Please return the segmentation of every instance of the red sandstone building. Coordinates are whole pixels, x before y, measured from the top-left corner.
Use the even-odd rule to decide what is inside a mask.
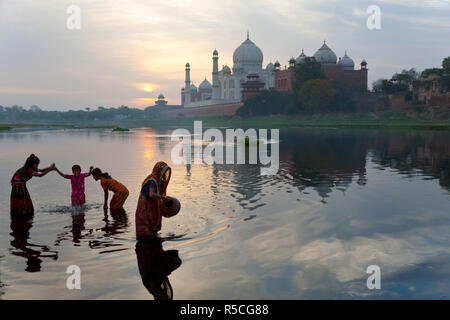
[[[413,95],[414,101],[428,105],[446,105],[450,104],[450,82],[448,77],[443,76],[436,74],[429,74],[431,75],[421,77],[413,82]]]
[[[368,75],[367,62],[363,59],[360,65],[360,69],[356,70],[354,68],[355,65],[353,60],[348,56],[346,51],[344,56],[338,60],[336,55],[324,42],[323,46],[317,50],[313,57],[319,62],[321,63],[323,72],[329,80],[334,80],[340,78],[348,79],[353,85],[362,87],[367,89]],[[275,78],[274,82],[276,91],[292,91],[295,77],[295,65],[301,63],[307,57],[302,50],[301,54],[297,59],[291,58],[289,61],[289,66],[281,70],[279,61],[274,64],[275,70]]]
[[[244,101],[253,96],[257,95],[261,89],[262,90],[265,86],[265,83],[259,79],[259,75],[256,73],[251,73],[247,75],[247,81],[242,83],[241,82],[242,92],[242,101]]]

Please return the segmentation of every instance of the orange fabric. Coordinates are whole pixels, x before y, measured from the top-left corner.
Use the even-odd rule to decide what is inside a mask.
[[[112,191],[114,194],[111,200],[110,205],[110,209],[121,209],[129,195],[129,191],[128,190],[123,184],[112,178],[108,178],[102,177],[100,178],[102,189]]]
[[[111,191],[115,193],[119,192],[128,191],[126,187],[122,184],[116,180],[112,178],[108,178],[102,177],[100,178],[101,182],[101,185],[103,189]]]
[[[161,199],[151,198],[144,195],[140,194],[137,206],[135,217],[136,232],[137,236],[141,236],[152,235],[161,229],[161,213],[160,211]],[[170,172],[166,180],[164,173],[168,170],[172,169],[164,162],[161,161],[156,163],[151,174],[146,178],[142,184],[143,185],[152,178],[157,184],[157,193],[160,195],[165,196],[168,183],[169,183],[171,171]]]
[[[125,202],[129,195],[129,191],[127,190],[123,190],[125,191],[116,192],[113,196],[110,203],[110,209],[114,210],[123,208],[123,206]]]

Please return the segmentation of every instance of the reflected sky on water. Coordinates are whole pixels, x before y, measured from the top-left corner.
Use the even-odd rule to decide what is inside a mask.
[[[310,128],[280,130],[280,170],[276,176],[261,176],[259,165],[174,165],[169,158],[174,143],[170,139],[170,130],[137,129],[124,133],[112,133],[109,129],[0,132],[0,297],[6,299],[24,298],[83,299],[151,299],[162,294],[154,291],[154,283],[166,284],[167,293],[173,290],[173,299],[233,299],[448,298],[450,291],[449,265],[450,145],[450,132],[441,131],[375,130]],[[10,178],[32,152],[41,158],[41,168],[54,161],[61,171],[69,173],[73,164],[78,164],[86,171],[90,165],[99,167],[126,185],[131,193],[125,205],[126,214],[105,215],[102,209],[103,190],[90,176],[86,181],[87,207],[74,212],[70,206],[70,183],[53,172],[42,178],[34,178],[27,183],[36,211],[34,218],[24,221],[11,221],[9,213]],[[179,215],[163,221],[162,244],[136,246],[134,216],[140,185],[159,159],[172,165],[172,177],[167,193],[181,200],[182,210]],[[82,290],[66,290],[67,267],[74,264],[82,269]],[[373,264],[381,266],[382,290],[368,290],[366,268]],[[142,279],[138,265],[139,254],[143,265],[156,280]]]

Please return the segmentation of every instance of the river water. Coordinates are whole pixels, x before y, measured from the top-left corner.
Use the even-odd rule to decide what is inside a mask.
[[[160,235],[164,240],[161,248],[149,248],[150,256],[177,251],[182,264],[168,271],[174,299],[369,299],[426,298],[449,299],[450,292],[450,132],[432,131],[313,128],[280,128],[279,146],[280,167],[277,175],[260,175],[260,165],[205,164],[177,165],[171,162],[171,151],[175,143],[170,140],[170,130],[144,128],[115,134],[108,129],[52,130],[19,130],[0,134],[0,299],[154,299],[142,283],[137,261],[134,214],[142,180],[149,174],[156,161],[164,160],[172,166],[172,177],[167,193],[181,200],[182,210],[177,216],[164,220]],[[90,165],[99,167],[127,186],[131,194],[125,205],[126,215],[105,215],[102,208],[103,190],[90,176],[86,181],[87,204],[85,210],[74,211],[70,206],[70,182],[53,172],[42,178],[34,178],[27,183],[36,211],[33,219],[19,225],[11,221],[9,212],[10,178],[31,152],[39,155],[42,168],[54,162],[62,172],[69,173],[73,164],[78,164],[86,171]],[[77,265],[81,271],[81,289],[70,290],[66,287],[67,267]],[[368,290],[366,269],[372,265],[379,266],[381,273],[381,289]],[[140,257],[149,261],[147,267],[157,269],[163,259]]]

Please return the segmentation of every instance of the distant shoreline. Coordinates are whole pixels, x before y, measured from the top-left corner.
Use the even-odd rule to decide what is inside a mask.
[[[38,130],[47,129],[111,129],[111,132],[115,127],[128,128],[142,128],[146,127],[161,128],[173,128],[192,127],[194,122],[201,120],[204,127],[253,128],[310,127],[356,128],[396,128],[417,129],[440,130],[450,130],[450,119],[438,120],[432,120],[422,115],[409,115],[403,112],[385,112],[374,113],[370,112],[364,113],[331,114],[327,114],[288,116],[276,116],[252,117],[247,119],[229,116],[202,118],[186,118],[182,117],[176,118],[134,119],[126,119],[111,121],[88,121],[81,123],[10,123],[0,124],[0,131],[4,132],[16,129],[34,129]]]

